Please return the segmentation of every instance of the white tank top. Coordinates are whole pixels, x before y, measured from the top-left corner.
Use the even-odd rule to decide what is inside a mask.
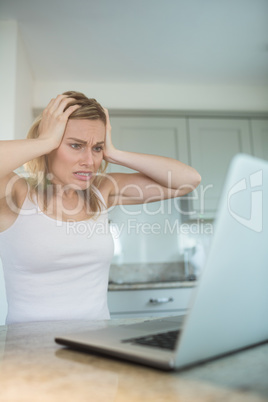
[[[109,229],[107,209],[103,209],[102,213],[95,219],[77,222],[66,222],[58,221],[47,216],[39,209],[38,205],[31,202],[27,195],[20,213],[13,225],[0,234],[0,255],[2,259],[5,279],[8,308],[6,323],[53,320],[98,320],[110,318],[107,303],[107,293],[110,263],[113,256],[114,248],[112,236]],[[103,200],[102,195],[98,192],[99,197]]]

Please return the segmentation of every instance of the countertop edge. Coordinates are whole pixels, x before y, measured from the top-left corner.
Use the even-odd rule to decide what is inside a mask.
[[[110,283],[108,286],[108,291],[133,290],[137,290],[156,289],[179,288],[191,288],[197,286],[197,281],[184,281],[186,282],[179,281],[173,282],[175,281],[171,282],[143,283],[123,284],[118,284]]]

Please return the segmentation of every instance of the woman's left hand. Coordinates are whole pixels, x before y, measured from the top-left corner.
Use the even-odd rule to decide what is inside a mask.
[[[113,154],[116,150],[112,143],[111,130],[112,129],[111,127],[108,110],[105,107],[104,109],[106,117],[106,134],[105,141],[104,154],[103,156],[106,161],[111,162],[112,162],[112,156]]]

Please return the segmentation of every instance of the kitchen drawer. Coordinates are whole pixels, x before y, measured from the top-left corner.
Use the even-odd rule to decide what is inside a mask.
[[[111,315],[118,314],[131,314],[151,315],[155,313],[175,312],[179,314],[180,310],[183,314],[189,305],[193,289],[194,288],[174,288],[170,289],[154,289],[138,290],[116,291],[108,291],[108,304]]]

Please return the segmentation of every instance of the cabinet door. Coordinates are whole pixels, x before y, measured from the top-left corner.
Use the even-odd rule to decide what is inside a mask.
[[[147,117],[111,117],[112,133],[113,144],[118,148],[127,151],[138,152],[143,153],[160,155],[174,158],[182,161],[188,163],[187,137],[186,126],[186,120],[183,118],[169,118]],[[131,170],[122,166],[110,164],[109,169],[110,172],[131,172]]]
[[[214,217],[217,207],[230,161],[235,154],[240,153],[252,153],[250,138],[250,126],[248,120],[238,119],[200,119],[190,118],[189,123],[190,153],[190,164],[198,170],[202,177],[201,185],[192,193],[193,205],[193,209],[196,213],[193,217],[208,218]]]
[[[156,289],[136,290],[131,290],[109,291],[108,294],[108,304],[110,313],[113,319],[114,317],[146,316],[175,315],[185,314],[189,307],[194,288],[195,287],[187,287],[183,288]]]
[[[253,152],[254,156],[259,157],[259,158],[268,160],[268,120],[251,120],[252,137],[253,141]]]

